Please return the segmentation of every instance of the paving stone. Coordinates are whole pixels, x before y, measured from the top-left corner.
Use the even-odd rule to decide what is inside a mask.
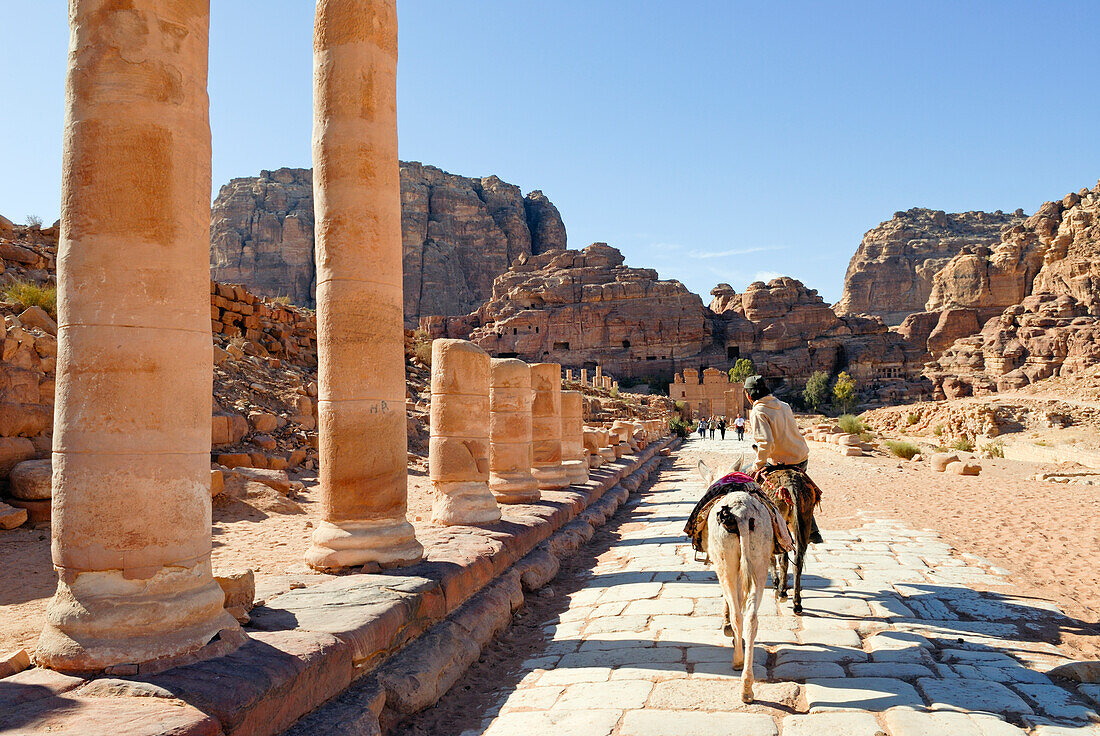
[[[853,663],[848,665],[848,671],[855,677],[883,677],[888,678],[911,679],[919,677],[932,677],[936,674],[926,665],[917,663],[892,661],[888,662]]]
[[[1018,683],[1013,687],[1038,707],[1039,712],[1056,720],[1076,720],[1085,721],[1098,718],[1096,712],[1082,701],[1064,689],[1052,683],[1044,684]]]
[[[990,716],[978,717],[962,713],[945,711],[935,712],[927,712],[903,708],[895,708],[886,712],[884,720],[892,736],[1024,736],[1024,731],[995,717]]]
[[[785,680],[802,681],[817,678],[841,678],[845,676],[845,671],[841,665],[831,662],[805,662],[792,661],[774,666],[771,675],[772,680]]]
[[[612,586],[604,590],[598,599],[600,604],[616,601],[631,601],[655,598],[661,591],[663,585],[655,582],[633,583]]]
[[[690,598],[665,599],[651,599],[630,602],[622,613],[627,616],[636,615],[650,616],[655,615],[691,615],[695,606],[695,601]]]
[[[1096,725],[1075,725],[1071,726],[1048,723],[1037,723],[1035,728],[1032,733],[1036,736],[1100,736],[1100,726]]]
[[[860,638],[855,630],[846,628],[834,628],[832,629],[812,629],[804,630],[798,634],[802,644],[812,644],[830,647],[839,647],[858,648],[862,645]]]
[[[564,690],[564,686],[548,687],[539,686],[518,689],[509,694],[502,706],[501,712],[507,712],[519,710],[546,710],[551,707]]]
[[[806,681],[806,700],[810,712],[837,710],[863,710],[878,711],[893,707],[922,707],[924,702],[913,686],[900,680],[888,678],[869,678],[853,677],[841,679],[816,679]]]
[[[786,662],[834,662],[840,664],[851,662],[867,661],[868,654],[859,649],[844,647],[834,647],[808,644],[806,645],[782,645],[776,648],[776,664],[782,664]]]
[[[515,736],[519,734],[575,734],[587,736],[609,736],[612,730],[622,716],[622,710],[600,710],[591,709],[575,711],[552,710],[548,711],[518,712],[503,714],[494,719],[488,729],[484,732],[484,736]]]
[[[619,632],[623,631],[632,632],[641,631],[647,627],[650,617],[646,615],[624,616],[616,616],[593,619],[586,624],[583,630],[585,636],[610,632]]]
[[[1030,714],[1034,712],[1029,705],[1015,693],[999,683],[991,681],[977,681],[960,678],[948,680],[921,678],[916,682],[934,710],[955,710],[967,712],[986,712],[1000,715],[1011,714]]]
[[[778,730],[770,717],[762,714],[744,713],[713,713],[677,710],[647,710],[629,711],[625,716],[619,733],[623,736],[714,736],[718,734],[735,734],[739,736],[778,736]]]
[[[642,666],[625,665],[612,670],[611,679],[616,680],[627,679],[660,681],[673,678],[686,678],[688,674],[688,665],[683,662],[668,662],[664,663],[652,663]]]
[[[616,680],[597,687],[585,683],[568,686],[555,704],[555,710],[570,710],[593,709],[613,705],[618,708],[628,709],[641,708],[654,686],[653,682],[646,680]]]
[[[814,713],[803,715],[791,715],[784,718],[782,724],[782,736],[877,736],[882,732],[873,716],[867,713],[828,712],[830,713]]]
[[[610,677],[612,671],[610,667],[576,667],[555,669],[545,672],[539,679],[539,686],[564,685],[587,682],[606,682]]]

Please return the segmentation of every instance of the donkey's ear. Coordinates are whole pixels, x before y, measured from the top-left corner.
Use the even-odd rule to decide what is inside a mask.
[[[708,488],[713,483],[714,477],[713,472],[702,459],[698,463],[697,469],[703,481]]]

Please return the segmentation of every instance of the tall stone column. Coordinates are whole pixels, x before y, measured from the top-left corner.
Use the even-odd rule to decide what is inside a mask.
[[[577,391],[561,391],[562,440],[562,463],[570,484],[582,484],[588,481],[588,464],[584,444],[583,405],[583,395]]]
[[[313,141],[319,396],[320,488],[323,515],[304,558],[316,569],[335,569],[374,563],[391,567],[413,563],[422,558],[422,549],[405,517],[407,498],[407,451],[403,330],[401,221],[396,118],[397,22],[395,0],[317,0],[314,40],[314,118]]]
[[[531,364],[532,387],[534,391],[532,414],[533,455],[532,472],[541,490],[555,490],[568,487],[569,481],[562,463],[561,406],[561,366],[554,363]]]
[[[490,359],[488,354],[472,342],[454,339],[435,339],[432,344],[429,473],[434,495],[432,518],[434,523],[446,525],[489,523],[501,519],[501,513],[489,489],[490,415]]]
[[[490,468],[489,487],[498,503],[533,503],[540,499],[537,481],[532,473],[532,408],[534,393],[531,387],[531,368],[519,359],[491,359],[489,422],[490,443],[489,458]]]
[[[60,578],[34,658],[40,665],[70,672],[91,672],[121,664],[138,664],[198,651],[222,631],[240,629],[223,608],[223,593],[211,576],[210,432],[212,351],[209,327],[209,211],[211,155],[207,89],[209,0],[139,0],[121,5],[98,0],[72,0],[63,156],[61,238],[58,259],[58,362],[53,447],[52,559]]]

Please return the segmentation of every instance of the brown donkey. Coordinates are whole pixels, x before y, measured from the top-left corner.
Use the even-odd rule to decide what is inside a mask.
[[[759,473],[759,483],[773,501],[788,524],[795,544],[794,554],[793,611],[797,614],[802,614],[801,595],[801,578],[813,523],[813,510],[820,501],[819,493],[799,468],[788,466],[780,466],[773,469],[765,468]],[[787,599],[789,554],[784,551],[774,557],[772,567],[777,602]]]

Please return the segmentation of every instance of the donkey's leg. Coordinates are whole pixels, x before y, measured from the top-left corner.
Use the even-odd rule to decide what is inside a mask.
[[[806,553],[808,545],[803,538],[798,541],[798,551],[797,558],[794,563],[794,595],[793,610],[795,614],[802,614],[801,596],[802,588],[801,578],[805,560]]]
[[[779,555],[772,554],[770,558],[769,563],[769,569],[772,577],[774,592],[777,608],[781,612],[779,605],[781,590],[781,585],[779,577]]]
[[[732,587],[733,599],[730,605],[734,620],[733,625],[734,635],[733,658],[732,666],[735,670],[741,668],[744,662],[743,652],[744,636],[744,608],[746,601],[740,588],[739,578]]]
[[[723,593],[723,605],[724,609],[723,614],[723,634],[728,637],[733,637],[733,630],[730,617],[730,605],[728,600]]]
[[[746,596],[745,626],[743,639],[744,643],[744,649],[742,675],[742,689],[741,698],[744,703],[750,703],[753,699],[753,688],[754,676],[753,669],[755,640],[758,628],[758,612],[763,595],[764,579],[756,580],[751,595]]]
[[[788,587],[788,572],[789,556],[785,550],[780,557],[780,566],[779,575],[777,579],[777,596],[779,600],[786,600]]]

